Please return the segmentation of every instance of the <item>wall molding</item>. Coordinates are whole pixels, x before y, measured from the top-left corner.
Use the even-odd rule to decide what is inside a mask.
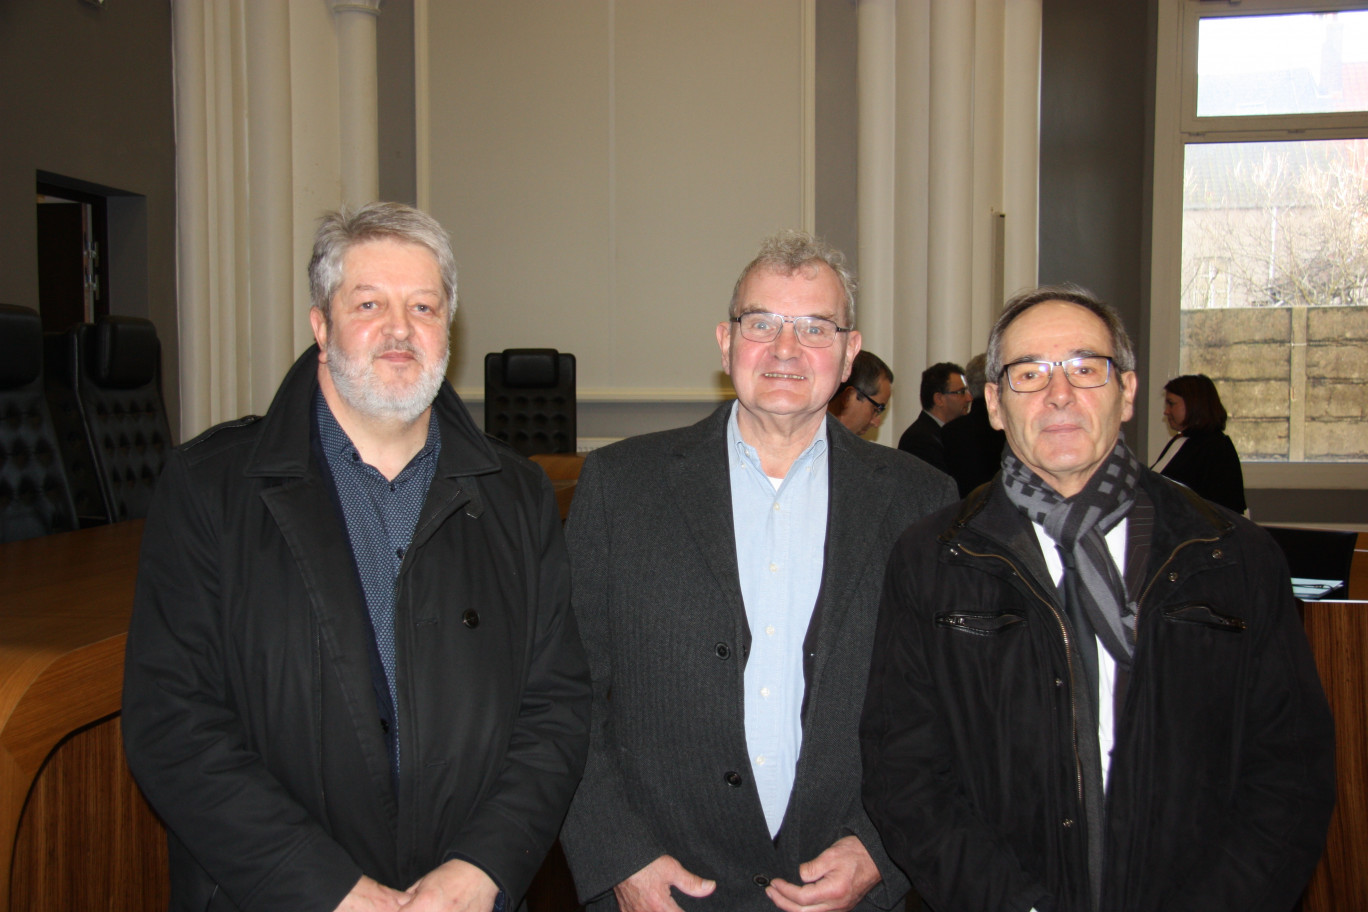
[[[728,388],[606,388],[582,387],[576,390],[577,402],[620,403],[649,403],[654,402],[714,404],[735,398],[734,390]],[[465,401],[484,401],[484,387],[461,386],[456,389],[459,396]]]

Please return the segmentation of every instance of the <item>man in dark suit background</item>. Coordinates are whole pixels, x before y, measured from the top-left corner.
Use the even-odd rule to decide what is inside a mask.
[[[788,232],[769,239],[735,284],[728,319],[715,328],[724,367],[738,395],[695,426],[626,440],[590,454],[578,484],[568,527],[574,608],[590,659],[594,692],[590,760],[561,837],[582,899],[596,908],[758,910],[892,908],[908,889],[859,804],[860,762],[857,733],[883,571],[892,542],[911,521],[954,499],[950,480],[897,451],[859,440],[826,413],[827,404],[860,348],[851,277],[841,254],[804,233]]]
[[[964,369],[955,363],[940,362],[923,371],[919,393],[923,411],[919,416],[904,432],[899,441],[899,449],[910,453],[943,472],[949,472],[944,452],[942,429],[945,424],[969,412],[973,398],[964,375]]]
[[[991,480],[998,472],[1006,439],[1005,434],[991,426],[987,410],[981,401],[986,380],[985,373],[986,353],[980,353],[966,364],[965,378],[973,398],[980,401],[966,414],[947,423],[941,430],[947,470],[955,480],[961,497],[965,497],[976,487]]]

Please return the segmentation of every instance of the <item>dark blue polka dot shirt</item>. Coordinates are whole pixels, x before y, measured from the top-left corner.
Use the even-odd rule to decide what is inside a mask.
[[[326,456],[346,522],[346,526],[392,702],[393,729],[388,733],[393,747],[395,773],[399,768],[399,749],[394,616],[396,582],[435,472],[440,448],[440,432],[435,413],[430,416],[426,444],[391,482],[364,461],[350,439],[335,419],[321,391],[316,394],[315,411],[320,443]]]

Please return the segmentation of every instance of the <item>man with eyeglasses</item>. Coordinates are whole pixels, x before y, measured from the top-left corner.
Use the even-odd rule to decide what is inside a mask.
[[[955,363],[943,362],[928,367],[922,374],[919,393],[923,410],[917,419],[904,431],[899,441],[899,449],[908,452],[943,472],[950,473],[943,447],[942,429],[947,423],[969,413],[973,397],[964,375],[964,369]]]
[[[1007,433],[1000,476],[956,507],[918,523],[897,543],[889,563],[861,735],[865,760],[864,801],[891,855],[932,908],[970,910],[1286,910],[1292,908],[1320,856],[1334,799],[1333,727],[1279,549],[1259,527],[1147,469],[1125,445],[1120,425],[1131,417],[1137,384],[1134,350],[1117,313],[1081,288],[1039,288],[1011,300],[990,334],[985,398],[993,424]]]
[[[861,350],[853,359],[849,377],[841,383],[828,405],[828,411],[853,433],[860,436],[881,425],[891,396],[893,377],[891,369],[877,356],[866,350]]]
[[[590,453],[579,480],[567,530],[572,562],[572,603],[589,656],[593,689],[590,760],[561,837],[581,899],[596,909],[651,910],[891,909],[906,892],[906,879],[889,861],[861,804],[858,731],[883,571],[892,542],[912,521],[954,500],[952,481],[897,450],[857,439],[827,415],[827,405],[861,347],[855,324],[854,281],[840,253],[805,233],[789,232],[768,239],[734,286],[728,318],[715,328],[723,365],[738,395],[695,426],[631,439]]]

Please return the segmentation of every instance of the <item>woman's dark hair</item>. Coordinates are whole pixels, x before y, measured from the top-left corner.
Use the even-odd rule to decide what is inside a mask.
[[[1184,432],[1213,430],[1224,431],[1227,423],[1227,413],[1221,402],[1217,389],[1209,377],[1203,374],[1177,376],[1164,385],[1164,389],[1183,400],[1185,412]]]

